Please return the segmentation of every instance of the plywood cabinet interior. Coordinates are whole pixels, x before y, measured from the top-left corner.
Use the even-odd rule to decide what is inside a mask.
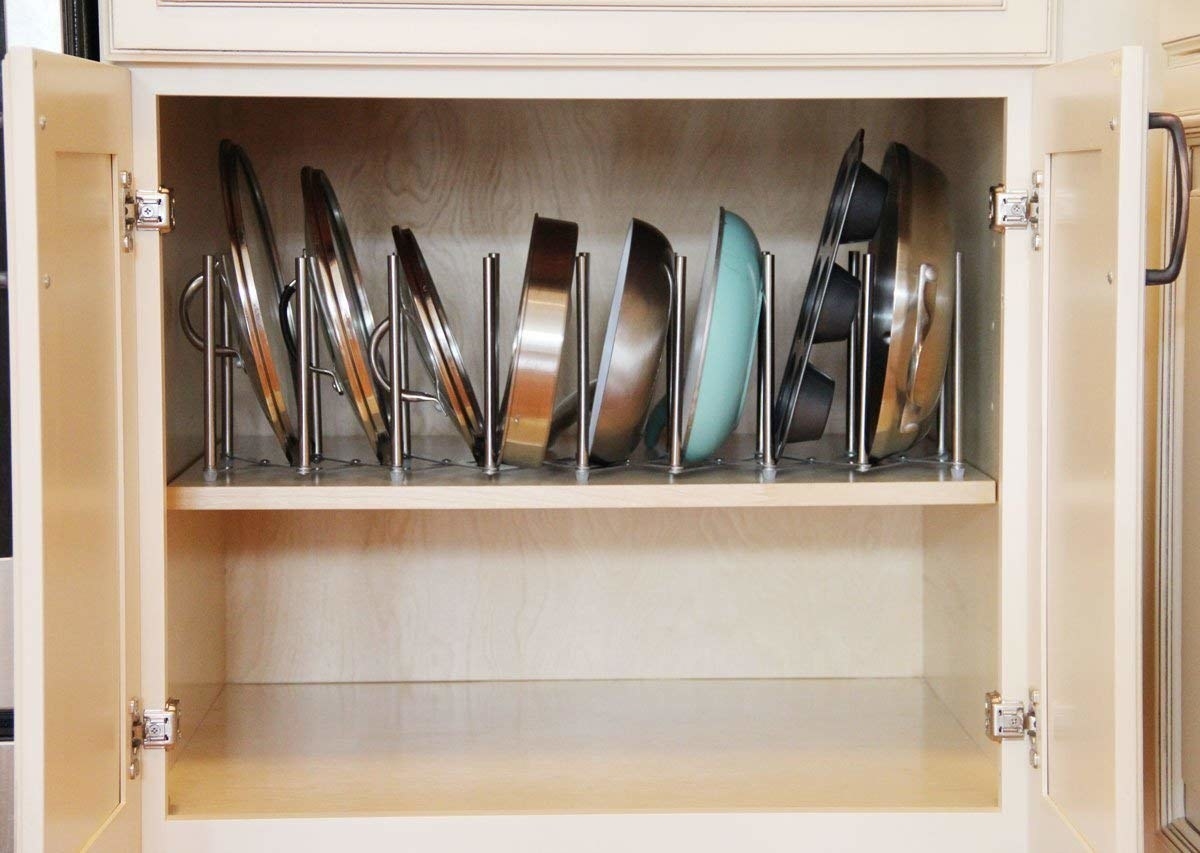
[[[1001,99],[524,100],[171,97],[158,101],[160,181],[175,188],[181,207],[177,231],[161,242],[166,432],[166,686],[189,708],[181,746],[168,758],[164,807],[174,832],[242,817],[857,810],[995,811],[1001,802],[1000,750],[978,726],[981,696],[1000,682],[1001,545],[995,477],[1000,473],[1001,243],[986,227],[985,189],[1003,173],[1004,109]],[[363,466],[346,483],[335,472],[298,487],[287,469],[242,470],[207,484],[187,470],[199,450],[199,360],[179,333],[174,305],[203,254],[224,246],[215,163],[220,138],[238,140],[256,162],[285,260],[304,244],[297,175],[304,164],[326,169],[342,201],[373,305],[380,312],[392,223],[415,229],[474,377],[480,362],[479,257],[500,251],[503,339],[511,334],[532,213],[579,221],[582,249],[592,252],[593,316],[605,316],[628,219],[634,214],[662,228],[678,251],[702,259],[719,204],[741,213],[779,260],[780,359],[795,319],[836,165],[854,131],[866,128],[869,161],[878,167],[887,143],[900,140],[941,165],[951,180],[957,238],[966,258],[968,475],[958,480],[932,469],[780,476],[774,484],[716,468],[667,483],[658,472],[631,470],[577,487],[540,472],[505,472],[490,486],[474,471],[416,472],[400,487]],[[238,386],[237,424],[247,455],[278,458],[249,389]],[[416,443],[434,456],[464,454],[446,418],[417,410]],[[344,402],[328,395],[326,422],[346,457],[370,455]],[[239,722],[278,704],[279,732],[255,736]],[[840,401],[825,444],[797,452],[836,455],[844,442]],[[845,346],[827,345],[815,356],[823,369],[844,378]],[[596,353],[605,329],[598,321],[591,328]],[[749,411],[740,427],[744,441],[755,425]],[[942,132],[962,127],[968,146]]]

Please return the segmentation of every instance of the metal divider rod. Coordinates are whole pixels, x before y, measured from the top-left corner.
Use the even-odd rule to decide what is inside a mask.
[[[388,374],[391,379],[391,390],[389,398],[389,412],[391,428],[389,435],[390,468],[394,472],[400,472],[404,470],[407,455],[405,446],[404,435],[408,428],[408,413],[402,390],[408,386],[403,380],[403,349],[404,340],[402,328],[403,321],[400,300],[400,275],[398,254],[392,253],[387,256],[387,299],[390,324],[388,358]]]
[[[298,376],[297,386],[298,394],[299,423],[298,432],[299,454],[297,472],[305,476],[313,471],[314,435],[314,404],[313,393],[318,375],[312,370],[313,334],[314,330],[311,293],[311,287],[308,275],[308,262],[306,256],[296,258],[295,267],[297,294],[297,339],[296,344]]]
[[[760,335],[762,363],[761,377],[763,387],[761,407],[762,415],[762,449],[761,464],[764,471],[773,472],[777,464],[774,440],[773,401],[775,382],[774,360],[775,302],[775,255],[765,251],[762,255],[763,293],[762,318]]]
[[[317,370],[308,371],[310,387],[310,405],[312,458],[317,461],[322,460],[323,453],[322,374]],[[319,322],[317,299],[313,299],[310,292],[308,314],[310,363],[313,368],[321,368],[321,359],[319,337],[317,333]],[[302,257],[304,264],[308,263],[307,250],[303,250]],[[314,286],[310,276],[309,287]],[[302,352],[303,348],[297,347]]]
[[[576,333],[577,355],[577,440],[576,469],[581,473],[590,469],[588,441],[588,431],[590,414],[589,386],[590,380],[589,327],[590,254],[584,252],[577,254],[575,269]]]
[[[756,401],[756,434],[755,459],[760,460],[764,458],[766,446],[773,439],[765,429],[768,417],[766,411],[771,401],[766,376],[766,340],[767,334],[766,329],[767,319],[765,272],[764,268],[764,301],[759,316],[756,357],[757,390]],[[760,257],[765,268],[766,252],[762,252]]]
[[[687,257],[676,253],[674,259],[674,270],[668,352],[669,428],[669,469],[672,474],[683,472],[683,427],[682,423],[683,393],[683,342],[685,333],[686,275]]]
[[[234,418],[233,397],[234,363],[232,358],[226,356],[222,361],[221,409],[222,413],[222,454],[228,465],[234,455]],[[233,349],[233,331],[229,308],[224,299],[219,299],[220,313],[222,331],[221,338],[222,347],[227,351]]]
[[[409,361],[409,319],[398,302],[397,314],[391,331],[394,336],[398,336],[398,360],[400,389],[410,388]],[[406,399],[402,399],[403,414],[401,436],[401,450],[404,468],[411,467],[412,447],[412,432],[411,403]]]
[[[855,445],[854,462],[857,469],[863,471],[870,469],[867,420],[866,414],[868,386],[867,377],[870,361],[870,325],[872,293],[875,271],[875,258],[869,253],[863,253],[861,261],[862,285],[859,320],[859,367],[857,384],[858,398],[858,408],[857,433]]]
[[[962,439],[962,289],[963,276],[962,265],[963,256],[962,252],[956,252],[955,265],[955,310],[953,319],[952,352],[952,386],[953,390],[951,419],[952,423],[951,461],[954,468],[961,470],[964,466]]]
[[[216,325],[217,319],[217,293],[216,258],[212,255],[204,255],[204,326],[203,349],[204,375],[204,423],[203,427],[204,447],[204,471],[206,478],[214,478],[217,468],[217,381]]]
[[[846,407],[846,456],[853,459],[856,454],[856,444],[858,429],[858,417],[860,370],[858,362],[860,346],[859,336],[861,324],[856,316],[851,325],[847,345],[847,384]],[[859,299],[861,304],[863,286],[862,277],[862,252],[852,250],[848,255],[848,270],[860,283]]]
[[[483,258],[484,336],[484,349],[485,365],[483,463],[485,474],[496,474],[499,469],[498,450],[496,446],[498,413],[498,355],[497,351],[499,254],[490,253]]]

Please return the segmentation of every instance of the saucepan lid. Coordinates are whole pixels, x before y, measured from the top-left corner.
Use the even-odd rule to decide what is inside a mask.
[[[306,167],[302,171],[301,180],[306,219],[306,241],[318,291],[318,302],[333,357],[334,369],[348,396],[360,423],[378,459],[383,460],[388,452],[388,426],[383,405],[383,389],[379,388],[371,364],[370,341],[375,325],[363,284],[360,269],[342,210],[328,177],[322,170]]]
[[[405,314],[415,319],[419,332],[414,338],[421,358],[435,383],[435,392],[442,409],[450,415],[459,432],[477,460],[481,456],[483,432],[481,410],[465,367],[457,341],[452,333],[443,305],[417,241],[411,230],[393,227],[393,236],[404,280],[401,292]]]
[[[242,147],[224,139],[219,146],[219,176],[230,250],[225,281],[227,296],[240,345],[238,351],[256,397],[289,462],[296,462],[298,445],[289,414],[295,396],[290,369],[280,368],[288,363],[288,348],[279,310],[285,287],[274,232],[264,198],[251,161]]]

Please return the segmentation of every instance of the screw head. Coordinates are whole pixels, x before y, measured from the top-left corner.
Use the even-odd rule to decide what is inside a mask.
[[[38,117],[38,125],[39,129],[43,130],[46,128],[48,121],[46,116],[43,115]]]
[[[41,284],[45,289],[49,289],[51,285],[52,281],[50,274],[44,274],[41,278]]]

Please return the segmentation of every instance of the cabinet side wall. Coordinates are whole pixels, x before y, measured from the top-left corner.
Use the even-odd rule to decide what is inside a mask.
[[[226,528],[218,514],[170,512],[167,517],[167,685],[169,694],[181,700],[180,741],[185,744],[203,720],[204,715],[216,699],[226,679],[225,544]],[[168,762],[173,761],[182,750],[167,752]]]
[[[1005,121],[1002,100],[957,100],[929,101],[925,155],[943,170],[954,189],[951,199],[951,218],[957,247],[963,254],[962,310],[963,358],[963,442],[965,459],[991,477],[999,477],[1002,357],[1003,289],[1002,235],[990,230],[987,205],[989,187],[1005,180],[1004,157]],[[1025,176],[1009,176],[1013,181],[1029,179]]]
[[[224,100],[211,98],[163,98],[159,100],[160,152],[160,175],[162,184],[172,189],[176,200],[176,229],[162,239],[163,262],[164,356],[166,364],[164,398],[166,432],[166,474],[172,478],[203,453],[203,361],[200,353],[187,342],[180,328],[179,298],[190,279],[203,271],[203,255],[229,252],[229,242],[224,223],[217,166],[218,148],[225,124],[222,118]],[[199,327],[203,321],[201,299],[193,306],[193,322]],[[238,430],[249,428],[251,414],[246,414],[237,423]],[[234,380],[239,386],[247,383],[240,370]],[[261,414],[253,413],[256,420],[262,420]],[[243,388],[245,395],[249,399],[249,388]]]
[[[920,509],[659,511],[228,513],[227,599],[228,677],[231,682],[309,682],[577,678],[793,677],[908,677],[922,674]]]
[[[924,514],[923,625],[924,672],[927,682],[973,739],[999,762],[999,750],[985,737],[981,710],[986,693],[1000,687],[1000,629],[999,516],[996,506],[982,507],[925,508]]]

